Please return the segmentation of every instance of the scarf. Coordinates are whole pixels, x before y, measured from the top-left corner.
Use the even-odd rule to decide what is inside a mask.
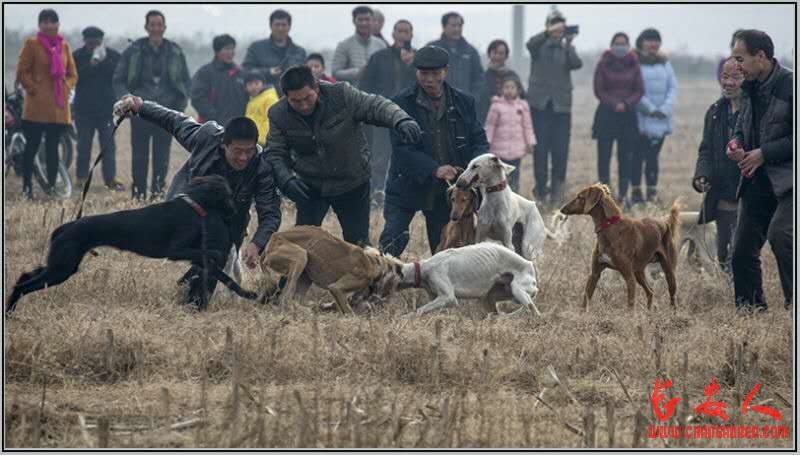
[[[660,51],[653,55],[643,53],[639,48],[636,51],[640,64],[649,65],[661,64],[665,63],[668,59],[666,55]]]
[[[50,68],[50,75],[54,84],[54,95],[56,105],[60,108],[65,108],[65,100],[63,94],[64,87],[63,86],[66,73],[63,57],[63,38],[60,34],[53,37],[48,37],[41,32],[37,32],[37,39],[47,52],[49,58]]]

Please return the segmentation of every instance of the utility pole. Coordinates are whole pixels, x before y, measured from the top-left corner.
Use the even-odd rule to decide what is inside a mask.
[[[512,33],[511,68],[519,74],[522,73],[524,45],[524,14],[525,4],[514,4],[512,7]]]

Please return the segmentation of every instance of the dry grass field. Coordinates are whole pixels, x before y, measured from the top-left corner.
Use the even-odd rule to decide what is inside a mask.
[[[58,287],[25,297],[4,327],[4,447],[574,447],[712,447],[787,448],[793,445],[793,315],[784,310],[774,259],[768,247],[764,249],[765,286],[770,312],[752,317],[736,317],[731,288],[721,276],[700,274],[682,261],[678,267],[678,306],[671,310],[663,278],[654,284],[656,309],[645,310],[642,289],[637,290],[637,310],[627,310],[623,279],[614,272],[605,272],[588,312],[579,309],[595,235],[588,217],[572,217],[569,239],[564,245],[547,244],[544,259],[537,265],[541,291],[536,302],[544,317],[510,320],[484,317],[471,302],[427,317],[401,318],[424,298],[414,290],[399,293],[372,315],[359,317],[317,312],[316,304],[333,298],[316,288],[306,303],[290,308],[264,307],[241,299],[216,298],[207,312],[196,315],[175,304],[176,281],[188,266],[102,249],[98,257],[86,256],[79,274]],[[671,200],[680,196],[688,209],[698,209],[700,198],[689,187],[705,110],[719,93],[714,82],[685,82],[681,84],[674,131],[661,151],[661,207],[648,207],[645,212],[664,215]],[[19,179],[11,177],[4,183],[4,297],[20,273],[44,260],[50,231],[73,215],[77,201],[21,203]],[[789,439],[648,439],[646,427],[656,422],[650,400],[656,376],[674,381],[668,396],[682,396],[671,425],[682,415],[691,417],[691,425],[787,425]],[[588,86],[576,88],[567,192],[569,196],[596,178],[596,145],[590,138],[590,125],[596,102]],[[88,215],[131,207],[128,192],[108,193],[95,175],[96,188],[89,194]],[[694,413],[712,376],[721,387],[714,399],[726,403],[729,421]],[[741,403],[757,381],[762,387],[751,404],[765,404],[783,413],[781,422],[753,411],[742,416]],[[422,221],[414,220],[411,244],[403,259],[423,258],[428,254]],[[118,133],[120,178],[130,183],[129,132],[126,123]],[[533,181],[530,157],[523,161],[522,191],[529,196]],[[174,144],[170,176],[178,168],[186,153]],[[371,235],[375,243],[383,225],[381,214],[374,212]],[[245,271],[244,285],[255,288],[259,273]],[[285,205],[282,227],[292,226],[295,213]],[[341,234],[332,215],[324,225]]]

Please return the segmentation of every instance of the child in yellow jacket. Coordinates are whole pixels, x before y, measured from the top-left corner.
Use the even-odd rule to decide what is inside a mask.
[[[268,110],[274,104],[278,102],[279,97],[274,86],[265,84],[264,79],[264,75],[259,71],[255,70],[248,72],[245,76],[245,86],[250,98],[246,108],[245,116],[251,119],[256,123],[259,133],[258,143],[264,147],[266,144],[266,140],[269,130]]]

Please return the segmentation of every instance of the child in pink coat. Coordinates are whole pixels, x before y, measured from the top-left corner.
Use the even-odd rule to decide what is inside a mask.
[[[537,144],[528,103],[521,97],[523,89],[521,84],[517,78],[509,77],[504,80],[501,91],[502,97],[494,96],[486,119],[485,128],[487,139],[490,145],[490,151],[503,161],[518,168],[507,177],[513,191],[517,192],[519,186],[520,162],[522,157],[533,152],[533,147]]]

